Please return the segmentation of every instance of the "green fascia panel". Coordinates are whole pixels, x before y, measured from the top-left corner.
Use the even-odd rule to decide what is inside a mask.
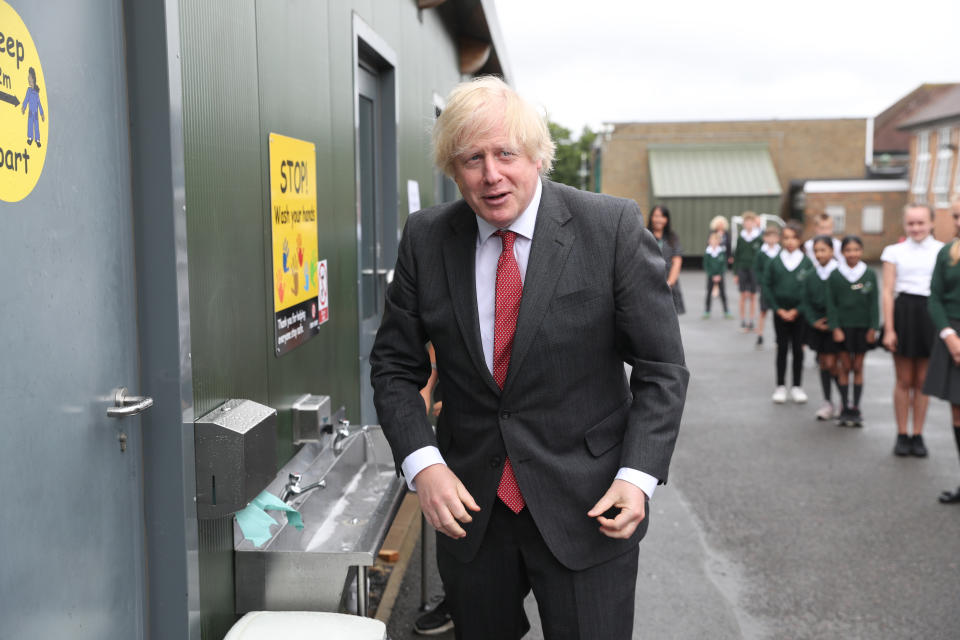
[[[777,196],[781,195],[781,187],[767,145],[763,143],[744,144],[708,144],[652,145],[648,146],[651,181],[651,189],[655,199],[681,197]]]
[[[684,256],[701,256],[706,248],[710,220],[719,214],[729,220],[732,216],[741,214],[745,211],[776,214],[780,211],[780,196],[746,196],[740,197],[689,198],[663,198],[655,201],[669,208],[672,229],[677,234],[682,246]]]

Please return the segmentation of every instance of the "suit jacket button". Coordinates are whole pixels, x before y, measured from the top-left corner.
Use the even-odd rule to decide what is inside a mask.
[[[501,463],[501,459],[499,456],[495,456],[490,459],[489,463],[491,467],[492,468],[496,468],[500,467]]]
[[[511,414],[509,411],[502,411],[501,414],[501,418],[505,420],[510,418]]]

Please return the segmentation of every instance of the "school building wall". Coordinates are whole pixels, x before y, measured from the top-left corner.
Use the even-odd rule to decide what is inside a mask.
[[[815,232],[815,216],[828,211],[828,207],[843,206],[845,214],[844,230],[837,230],[835,235],[839,237],[850,234],[860,236],[864,243],[863,260],[868,261],[878,261],[884,247],[897,242],[904,234],[902,222],[902,210],[907,201],[907,191],[841,193],[806,193],[806,204],[804,212],[804,239],[812,237]],[[863,209],[869,206],[881,206],[883,211],[882,232],[863,232]]]
[[[335,408],[344,404],[352,421],[359,420],[357,186],[355,151],[353,17],[356,12],[397,55],[398,225],[406,219],[406,180],[419,182],[422,206],[433,205],[435,174],[430,162],[429,128],[434,118],[433,94],[444,96],[461,79],[455,43],[435,10],[418,11],[416,1],[340,0],[336,2],[228,0],[180,0],[183,116],[194,402],[198,417],[232,397],[247,398],[278,409],[278,468],[293,455],[290,405],[302,393],[328,393]],[[319,258],[329,260],[330,319],[314,338],[279,358],[274,353],[271,226],[269,218],[268,137],[270,131],[316,144]],[[203,639],[219,640],[234,622],[233,531],[231,517],[199,521],[200,608]]]
[[[787,197],[791,180],[804,179],[852,179],[865,177],[866,118],[848,118],[844,119],[637,123],[617,123],[602,146],[601,186],[604,193],[631,198],[637,201],[646,214],[652,205],[649,165],[647,147],[651,144],[730,143],[759,142],[767,143],[782,189],[779,216],[789,217]]]

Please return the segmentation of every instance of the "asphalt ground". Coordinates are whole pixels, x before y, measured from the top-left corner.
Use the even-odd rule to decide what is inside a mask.
[[[812,354],[806,354],[803,386],[811,401],[804,405],[773,405],[775,347],[772,324],[768,317],[763,349],[756,349],[754,335],[739,333],[737,320],[724,320],[716,308],[711,320],[701,320],[705,279],[702,271],[689,271],[680,276],[688,312],[680,320],[691,377],[686,408],[668,485],[659,487],[651,504],[651,526],[640,550],[634,639],[714,639],[960,639],[960,506],[938,504],[937,494],[960,484],[960,469],[947,404],[932,398],[924,436],[931,455],[925,459],[892,456],[896,430],[892,412],[893,369],[891,355],[878,349],[866,356],[862,429],[845,428],[813,418],[822,396]],[[421,637],[411,631],[420,603],[419,544],[404,579],[387,628],[392,640]],[[429,595],[435,599],[442,591],[430,546],[428,568]],[[543,638],[532,595],[526,603],[533,627],[526,639]],[[727,283],[732,312],[736,313],[737,296],[731,278]],[[453,639],[453,631],[434,637]]]

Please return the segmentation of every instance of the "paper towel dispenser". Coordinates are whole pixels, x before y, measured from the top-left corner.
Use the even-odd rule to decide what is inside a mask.
[[[276,475],[277,437],[277,410],[246,399],[232,399],[197,420],[195,424],[195,449],[197,496],[197,513],[199,518],[217,518],[226,516],[242,509],[266,487]]]

